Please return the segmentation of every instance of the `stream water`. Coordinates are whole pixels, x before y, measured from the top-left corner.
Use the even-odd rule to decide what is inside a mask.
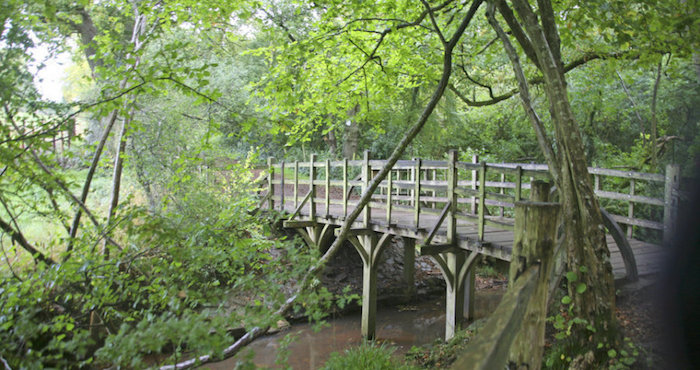
[[[275,362],[283,339],[290,334],[295,337],[288,346],[289,354],[288,365],[295,369],[317,369],[323,365],[332,352],[340,351],[357,346],[362,342],[360,334],[360,312],[329,320],[327,325],[317,332],[308,324],[295,324],[288,330],[258,339],[237,355],[221,362],[208,364],[202,367],[215,370],[232,369],[250,351],[254,351],[253,362],[257,367],[276,367]],[[444,336],[444,323],[445,319],[444,296],[408,305],[378,307],[377,316],[377,340],[382,343],[386,343],[396,348],[395,355],[403,355],[413,346],[427,345]],[[504,289],[485,289],[476,291],[475,304],[475,318],[478,319],[486,316],[495,309],[504,293]]]

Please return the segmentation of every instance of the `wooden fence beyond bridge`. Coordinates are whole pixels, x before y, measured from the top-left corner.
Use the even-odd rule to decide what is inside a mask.
[[[349,240],[363,259],[362,335],[372,339],[375,334],[377,267],[382,251],[394,237],[402,237],[404,248],[404,279],[413,287],[414,261],[416,253],[431,256],[439,266],[446,282],[446,339],[452,337],[463,316],[471,319],[473,312],[474,277],[473,265],[479,254],[510,262],[513,251],[515,220],[515,204],[537,194],[536,180],[551,180],[546,165],[520,164],[498,164],[458,161],[456,151],[451,151],[446,161],[416,159],[398,161],[372,196],[372,200],[352,226]],[[308,162],[277,163],[269,159],[266,191],[261,202],[269,208],[284,211],[289,215],[283,226],[297,229],[307,243],[323,251],[328,248],[347,215],[357,206],[357,201],[386,161],[370,159],[369,152],[365,152],[363,160],[319,161],[312,154]],[[671,164],[664,175],[596,168],[588,168],[594,180],[596,194],[609,212],[604,212],[615,279],[636,280],[639,275],[646,275],[658,271],[663,255],[661,246],[637,240],[631,236],[641,233],[662,234],[664,239],[668,237],[675,218],[679,187],[679,169]],[[655,216],[641,219],[640,214]],[[554,200],[557,196],[555,190],[551,195]],[[619,224],[627,227],[626,233]]]

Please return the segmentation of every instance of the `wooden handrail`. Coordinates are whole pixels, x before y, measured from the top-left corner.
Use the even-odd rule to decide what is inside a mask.
[[[449,190],[447,178],[439,178],[436,174],[444,171],[446,177],[451,165],[449,160],[443,161],[416,159],[398,161],[392,170],[391,177],[383,181],[380,186],[381,197],[375,198],[385,200],[384,204],[373,203],[372,207],[384,208],[386,212],[386,223],[391,223],[393,209],[409,202],[413,211],[413,221],[416,226],[420,225],[421,213],[436,213],[452,196],[453,191],[457,195],[453,201],[456,214],[476,217],[480,239],[486,225],[498,225],[505,223],[504,228],[512,229],[513,204],[523,198],[523,192],[530,189],[530,179],[549,179],[548,165],[534,164],[467,162],[454,161],[455,171],[463,171],[463,176],[456,176],[456,186]],[[673,168],[667,171],[670,176],[656,174],[589,167],[589,171],[594,181],[594,190],[599,199],[606,200],[627,202],[626,212],[610,215],[616,222],[627,228],[626,236],[631,238],[634,227],[662,230],[670,228],[677,203],[669,200],[677,191],[677,175],[673,175]],[[343,187],[343,215],[347,215],[350,193],[357,187],[367,186],[362,176],[367,172],[371,178],[371,173],[384,165],[386,160],[365,160],[355,160],[294,162],[294,206],[298,206],[299,184],[307,184],[314,190],[320,187],[326,187],[326,197],[317,201],[325,201],[325,209],[328,213],[331,204],[340,204],[330,199],[330,186]],[[285,163],[268,162],[268,175],[255,181],[267,181],[269,187],[285,184],[284,175]],[[640,218],[635,204],[642,204],[654,207],[663,207],[664,219],[651,220]],[[603,180],[609,178],[629,183],[629,192],[605,189]],[[648,190],[647,184],[665,183],[668,190],[665,197],[645,194],[639,190]],[[285,200],[282,194],[276,197],[274,189],[267,199],[270,207],[276,200],[281,200],[281,208]],[[310,180],[299,180],[299,168],[305,168],[309,170]],[[352,179],[347,178],[350,167],[361,168],[360,174]],[[343,179],[333,178],[334,169],[342,169]],[[316,172],[323,169],[326,173],[325,178],[316,179]],[[316,213],[315,191],[312,200],[312,213]],[[494,224],[490,214],[497,215],[499,222]],[[465,204],[470,204],[472,208],[465,209]],[[276,176],[276,172],[280,172],[282,177]],[[469,172],[474,175],[468,178]]]

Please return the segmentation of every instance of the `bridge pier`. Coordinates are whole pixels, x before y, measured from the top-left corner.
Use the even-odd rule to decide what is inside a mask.
[[[450,250],[444,252],[431,255],[440,268],[446,283],[446,307],[445,340],[451,339],[459,328],[463,318],[473,319],[474,311],[474,294],[475,290],[474,277],[474,270],[473,266],[479,254],[474,252],[469,252],[455,248],[450,248]]]
[[[402,237],[403,245],[403,279],[406,285],[405,296],[412,299],[416,294],[415,277],[415,239],[406,237]]]
[[[376,317],[377,295],[377,266],[382,252],[392,239],[392,235],[387,233],[379,234],[370,230],[354,230],[348,239],[358,252],[363,262],[363,285],[362,304],[361,333],[364,339],[373,340],[376,335]]]

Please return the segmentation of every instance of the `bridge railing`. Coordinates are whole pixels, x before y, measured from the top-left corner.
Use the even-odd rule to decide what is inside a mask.
[[[373,195],[369,209],[364,210],[363,221],[378,220],[376,213],[381,211],[383,223],[396,223],[396,210],[412,213],[413,224],[416,229],[427,228],[421,221],[421,215],[431,214],[441,216],[448,203],[452,202],[450,217],[473,222],[477,226],[478,237],[483,240],[485,226],[512,231],[514,223],[514,203],[527,198],[533,180],[550,178],[547,165],[531,164],[471,162],[415,159],[398,161]],[[374,176],[386,164],[386,160],[371,160],[367,151],[362,160],[318,161],[316,155],[311,155],[308,162],[275,162],[271,158],[268,164],[269,207],[281,208],[292,203],[294,208],[305,207],[311,215],[328,215],[332,206],[341,207],[340,215],[344,217],[356,206],[360,194],[368,187]],[[627,226],[627,234],[631,236],[633,227],[661,230],[667,229],[674,220],[676,202],[672,196],[678,191],[678,166],[669,166],[665,175],[589,167],[589,172],[593,177],[595,192],[604,206],[614,205],[608,209],[615,221]],[[645,212],[652,219],[642,218],[636,211],[639,204],[655,209]],[[662,187],[665,194],[659,194]],[[454,186],[449,186],[454,178]]]

